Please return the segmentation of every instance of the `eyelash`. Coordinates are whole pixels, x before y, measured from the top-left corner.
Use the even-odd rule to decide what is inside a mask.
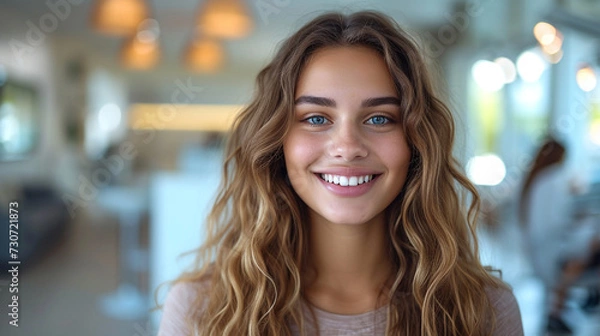
[[[367,124],[370,125],[379,126],[383,126],[388,124],[392,122],[392,121],[389,117],[381,115],[376,115],[371,117],[367,120]],[[310,116],[303,120],[312,126],[318,126],[325,125],[327,121],[328,121],[326,117],[318,115],[314,115],[316,116]],[[372,119],[379,118],[380,118],[384,119],[382,123],[374,123]],[[319,119],[323,122],[319,123],[315,122],[315,119]]]

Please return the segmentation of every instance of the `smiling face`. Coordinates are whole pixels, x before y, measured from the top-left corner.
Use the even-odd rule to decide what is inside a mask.
[[[287,172],[293,189],[308,206],[313,220],[324,220],[331,223],[346,224],[361,224],[376,220],[384,220],[384,210],[400,192],[406,180],[411,154],[400,123],[400,102],[393,81],[381,56],[369,48],[353,46],[322,49],[313,54],[301,73],[296,88],[294,113],[295,117],[283,146]]]

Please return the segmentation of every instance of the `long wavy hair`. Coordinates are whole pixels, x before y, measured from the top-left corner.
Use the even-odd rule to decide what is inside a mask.
[[[209,284],[196,300],[189,320],[196,335],[291,335],[290,324],[295,323],[303,334],[306,329],[302,308],[303,292],[302,274],[307,263],[307,207],[297,196],[287,180],[282,144],[292,121],[296,84],[303,67],[312,54],[325,47],[346,46],[365,46],[374,50],[384,59],[401,99],[401,124],[412,153],[408,176],[402,191],[387,209],[390,254],[395,270],[393,285],[385,295],[388,303],[386,335],[487,335],[492,333],[495,321],[493,309],[485,290],[504,285],[479,263],[475,230],[475,218],[478,212],[479,198],[475,188],[462,173],[452,154],[454,127],[452,114],[436,95],[426,62],[416,42],[391,19],[379,13],[366,11],[352,14],[326,13],[312,20],[283,43],[272,61],[258,74],[254,98],[236,119],[228,141],[221,188],[208,219],[208,237],[199,249],[194,270],[184,273],[177,281],[204,281]]]

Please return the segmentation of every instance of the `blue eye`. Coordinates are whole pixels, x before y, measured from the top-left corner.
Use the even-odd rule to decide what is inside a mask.
[[[369,119],[367,122],[368,124],[377,125],[384,125],[390,122],[389,118],[388,118],[384,116],[374,116],[370,118]]]
[[[326,118],[321,116],[312,116],[305,119],[309,124],[316,125],[322,125],[326,123]]]

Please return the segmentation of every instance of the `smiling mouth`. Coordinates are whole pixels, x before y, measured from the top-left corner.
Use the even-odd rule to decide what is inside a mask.
[[[372,175],[352,176],[348,176],[329,174],[318,174],[319,177],[326,182],[337,185],[348,187],[356,186],[371,182],[380,175]]]

